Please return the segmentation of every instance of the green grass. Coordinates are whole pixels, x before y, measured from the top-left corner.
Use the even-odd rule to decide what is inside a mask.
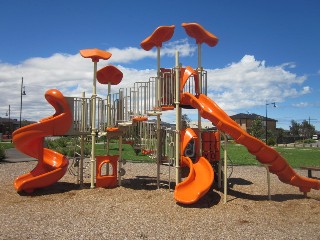
[[[320,166],[320,148],[295,148],[275,147],[275,149],[281,156],[287,160],[290,165],[294,168],[298,168],[302,166]],[[254,155],[250,154],[244,146],[237,144],[228,144],[227,147],[228,157],[232,160],[233,164],[238,165],[259,165],[261,162],[257,161]],[[223,156],[223,152],[221,152],[221,156]]]
[[[5,150],[11,148],[13,148],[13,144],[10,142],[0,142],[0,161],[4,159],[6,157]]]
[[[13,143],[9,142],[0,142],[0,147],[1,147],[5,149],[13,148],[14,147]]]
[[[275,147],[275,150],[280,153],[282,157],[284,157],[293,168],[298,168],[302,166],[320,166],[320,148],[298,148]],[[234,144],[230,143],[227,147],[228,155],[234,165],[259,165],[261,162],[257,161],[254,155],[250,154],[244,146],[238,144]],[[132,146],[128,144],[123,144],[123,149],[122,151],[123,155],[123,159],[130,160],[138,162],[153,162],[155,161],[148,156],[140,153],[137,156]],[[106,155],[106,150],[104,144],[96,144],[96,155]],[[114,140],[110,145],[110,155],[118,154],[118,143]],[[7,142],[0,142],[0,148],[3,149],[13,148],[15,146],[11,143]],[[223,156],[223,153],[221,149],[221,156]]]
[[[122,153],[123,159],[127,160],[131,160],[139,162],[155,162],[149,156],[145,155],[144,155],[140,153],[137,156],[132,146],[128,144],[122,144]],[[107,153],[106,149],[104,144],[96,144],[96,149],[95,154],[98,155],[106,155]],[[109,155],[115,155],[119,153],[119,150],[118,143],[114,142],[112,143],[110,143],[109,152],[110,150]]]

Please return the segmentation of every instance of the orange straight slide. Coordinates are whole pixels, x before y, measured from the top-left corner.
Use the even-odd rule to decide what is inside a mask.
[[[214,179],[214,174],[213,169],[209,162],[206,158],[202,157],[198,158],[193,164],[192,160],[188,157],[182,156],[181,159],[181,165],[185,165],[189,167],[189,174],[187,178],[175,187],[174,197],[177,202],[185,204],[191,204],[196,202],[209,191]],[[183,154],[188,144],[192,139],[196,139],[197,136],[192,129],[188,128],[181,134],[182,147],[180,148]]]
[[[61,154],[49,149],[43,147],[44,141],[44,137],[49,136],[56,136],[63,135],[71,127],[72,121],[72,115],[68,104],[65,98],[61,93],[61,92],[55,89],[50,89],[45,94],[45,98],[56,110],[55,114],[49,117],[42,119],[38,122],[21,128],[17,130],[13,133],[13,142],[18,150],[34,158],[38,159],[38,163],[32,171],[26,174],[19,176],[14,182],[14,187],[19,192],[25,191],[30,193],[34,191],[34,189],[46,187],[56,182],[64,176],[68,166],[68,159]]]
[[[310,191],[311,189],[320,190],[320,181],[298,175],[294,170],[280,154],[260,140],[253,137],[245,131],[234,121],[212,100],[205,95],[201,94],[197,96],[189,93],[182,93],[181,104],[189,105],[199,110],[202,117],[207,119],[214,123],[216,127],[233,137],[236,142],[245,146],[251,154],[255,155],[257,159],[263,164],[268,164],[270,172],[276,174],[281,181],[294,186],[299,187],[300,191],[306,193]]]

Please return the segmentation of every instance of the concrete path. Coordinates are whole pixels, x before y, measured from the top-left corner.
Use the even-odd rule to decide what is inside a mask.
[[[36,159],[32,158],[29,156],[22,153],[15,148],[9,148],[11,149],[6,149],[6,158],[2,161],[5,162],[9,162],[13,163],[17,162],[21,162],[36,161]]]

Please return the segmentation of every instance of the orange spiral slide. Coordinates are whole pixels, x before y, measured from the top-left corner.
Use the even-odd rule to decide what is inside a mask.
[[[189,176],[180,183],[176,185],[174,195],[175,200],[180,203],[187,204],[191,204],[196,202],[209,191],[214,179],[214,173],[212,167],[207,159],[203,157],[199,157],[194,163],[189,157],[181,156],[182,165],[185,165],[189,167]],[[190,141],[198,137],[192,129],[189,128],[182,132],[181,137],[182,142],[181,151],[183,155],[187,146]]]
[[[281,181],[294,186],[299,187],[300,191],[306,193],[310,191],[311,189],[320,190],[320,181],[298,175],[294,170],[280,154],[260,140],[255,138],[246,132],[221,109],[215,102],[205,95],[201,94],[197,96],[190,93],[182,93],[181,103],[185,105],[189,105],[199,110],[202,117],[207,119],[216,125],[216,127],[230,135],[236,142],[245,146],[251,154],[255,155],[258,161],[264,164],[268,164],[270,172],[276,174]]]
[[[24,191],[30,193],[34,191],[34,189],[41,188],[54,184],[63,177],[67,170],[68,164],[68,160],[64,155],[49,149],[43,147],[44,141],[44,137],[49,136],[61,136],[71,127],[72,121],[72,114],[70,108],[66,99],[61,92],[55,89],[51,89],[46,92],[45,95],[46,100],[55,108],[55,114],[49,117],[42,119],[38,122],[21,128],[17,130],[13,133],[13,142],[18,150],[34,158],[38,159],[38,163],[32,171],[26,174],[19,176],[14,182],[14,186],[17,191],[20,192]]]

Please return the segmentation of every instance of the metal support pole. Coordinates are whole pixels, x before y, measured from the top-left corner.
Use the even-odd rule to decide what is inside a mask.
[[[160,114],[157,114],[157,187],[159,190],[160,186],[160,168],[162,152],[161,137],[161,124]]]
[[[224,187],[224,204],[227,203],[227,138],[225,133],[223,132],[221,132],[223,136],[224,140],[224,181],[223,179]]]
[[[157,114],[157,158],[157,187],[159,190],[160,186],[160,166],[162,154],[161,141],[161,123],[160,114]],[[161,64],[160,57],[160,47],[157,47],[157,91],[157,107],[159,110],[160,112],[161,108],[161,83],[160,64]]]
[[[92,113],[91,120],[92,120],[91,124],[92,128],[91,133],[92,140],[91,159],[91,188],[95,188],[95,164],[96,166],[95,151],[96,133],[96,128],[95,124],[96,120],[96,80],[97,66],[97,62],[94,62],[94,66],[93,83],[92,103]]]
[[[221,158],[218,163],[218,187],[220,190],[222,186],[221,182],[222,184],[221,172],[222,174],[222,163]],[[221,133],[220,135],[220,144],[221,142]]]
[[[157,48],[157,75],[158,79],[157,84],[157,108],[158,106],[160,110],[161,104],[161,92],[160,75],[160,63],[161,65],[160,58],[160,49],[162,48],[158,47]]]
[[[108,86],[107,102],[107,127],[110,127],[111,125],[111,84],[109,81]]]
[[[21,123],[22,113],[22,96],[27,94],[25,92],[23,89],[24,89],[23,82],[23,78],[22,76],[21,83],[21,88],[20,95],[21,99],[20,100],[20,118],[19,125],[20,129],[22,125]]]
[[[80,187],[83,187],[83,182],[84,184],[83,177],[83,170],[84,152],[84,134],[83,136],[85,129],[85,106],[86,108],[85,99],[85,92],[82,92],[82,104],[81,121],[81,141],[80,143],[81,153],[79,167],[79,179]]]
[[[268,193],[268,200],[271,200],[271,189],[270,178],[270,174],[269,167],[272,165],[268,164],[262,164],[265,168],[267,172],[267,177]]]
[[[11,112],[10,105],[9,106],[8,114],[9,120],[8,118],[9,122],[8,120],[8,126],[9,130],[8,133],[11,137],[10,138],[12,139],[12,135],[11,120],[11,115],[10,117]]]
[[[122,135],[120,135],[119,138],[119,153],[118,168],[118,185],[121,186],[121,182],[122,180],[120,172],[121,169],[123,164],[122,163]]]
[[[198,44],[198,70],[199,78],[198,76],[199,86],[199,94],[203,93],[202,92],[202,71],[201,54],[201,44]],[[199,134],[198,138],[199,150],[199,157],[203,156],[202,155],[202,141],[201,134],[202,128],[201,115],[199,110],[198,113],[198,126]],[[200,75],[199,73],[200,70]]]
[[[180,74],[179,57],[179,53],[180,52],[176,51],[176,63],[175,71],[176,91],[175,95],[176,115],[176,142],[175,157],[176,177],[176,184],[177,184],[181,182],[180,165],[180,139],[181,121],[181,117],[180,98]]]

